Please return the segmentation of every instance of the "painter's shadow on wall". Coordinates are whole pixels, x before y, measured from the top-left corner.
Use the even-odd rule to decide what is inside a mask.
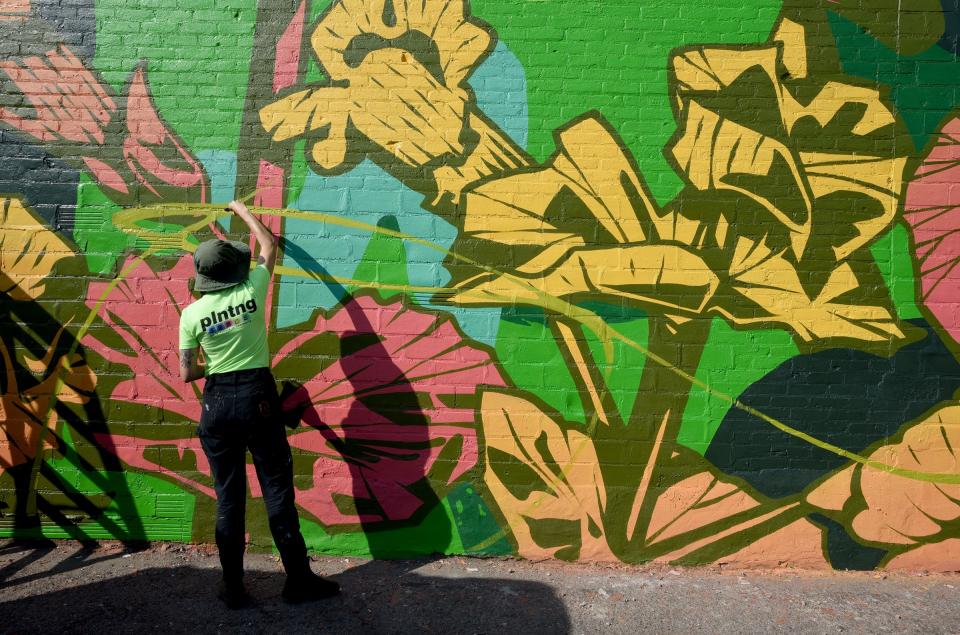
[[[137,632],[161,627],[168,632],[218,631],[229,632],[302,632],[306,630],[326,632],[421,632],[468,633],[522,632],[569,633],[570,624],[565,607],[552,588],[540,583],[520,580],[474,577],[447,578],[418,575],[400,563],[374,561],[335,576],[344,589],[339,597],[296,606],[284,605],[279,595],[285,578],[280,572],[248,573],[248,588],[257,603],[251,608],[229,612],[213,597],[220,576],[219,569],[186,566],[143,569],[124,576],[1,603],[4,629],[22,634],[73,630],[81,623],[84,631]]]
[[[284,402],[297,404],[295,418],[302,418],[321,433],[329,446],[340,455],[349,468],[352,485],[352,512],[358,515],[372,558],[398,558],[443,551],[449,546],[453,530],[446,514],[433,513],[442,502],[428,479],[433,441],[430,432],[430,423],[414,387],[379,334],[379,324],[372,323],[378,318],[358,302],[351,292],[333,280],[321,263],[293,242],[283,241],[284,250],[301,268],[323,282],[339,302],[338,311],[345,312],[351,326],[346,330],[337,332],[333,353],[353,394],[352,403],[341,424],[334,428],[322,419],[303,388],[287,382],[281,394]],[[416,544],[399,544],[395,536],[385,528],[418,527]],[[416,510],[409,514],[397,500],[406,499]]]

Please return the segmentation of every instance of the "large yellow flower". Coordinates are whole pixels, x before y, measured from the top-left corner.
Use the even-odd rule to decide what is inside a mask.
[[[503,276],[474,270],[450,260],[456,291],[446,301],[458,304],[539,304],[543,294],[567,299],[633,303],[680,322],[716,313],[739,325],[781,325],[805,342],[836,338],[878,343],[903,336],[886,299],[877,300],[878,280],[864,281],[871,273],[864,247],[890,227],[898,209],[906,158],[896,154],[896,122],[875,89],[833,81],[818,84],[807,76],[803,28],[786,19],[770,45],[739,48],[693,48],[675,55],[671,64],[674,105],[679,127],[667,151],[689,185],[671,205],[657,210],[623,144],[597,115],[587,116],[557,133],[557,153],[540,168],[517,171],[467,190],[463,198],[464,228],[454,250],[505,272]]]
[[[540,292],[576,300],[620,298],[680,315],[703,312],[719,281],[709,266],[687,244],[658,238],[674,233],[692,240],[696,223],[656,211],[645,186],[619,141],[600,117],[592,113],[557,133],[558,151],[547,164],[537,169],[522,170],[470,189],[463,195],[464,225],[454,250],[498,269],[509,270],[509,275],[478,273],[451,260],[448,264],[456,279],[454,296],[440,299],[457,304],[486,304],[537,303]]]
[[[671,63],[672,100],[679,131],[667,151],[684,177],[696,190],[736,192],[766,210],[789,234],[789,246],[795,259],[802,260],[811,241],[830,249],[838,262],[844,259],[889,227],[897,211],[907,158],[904,142],[897,154],[897,127],[893,113],[884,105],[876,88],[809,77],[804,27],[784,19],[771,44],[739,48],[694,47],[673,56]]]
[[[0,197],[0,291],[14,300],[22,301],[35,299],[44,291],[47,279],[56,264],[66,258],[73,256],[74,252],[57,233],[49,229],[32,215],[18,198]]]
[[[483,22],[467,16],[465,0],[339,0],[322,16],[312,34],[311,44],[331,83],[295,92],[263,108],[260,113],[263,128],[271,132],[276,142],[307,136],[317,139],[310,150],[315,163],[328,171],[357,160],[349,155],[354,131],[387,151],[406,166],[417,167],[449,154],[461,154],[465,150],[461,139],[467,107],[472,98],[466,79],[488,50],[491,40]]]

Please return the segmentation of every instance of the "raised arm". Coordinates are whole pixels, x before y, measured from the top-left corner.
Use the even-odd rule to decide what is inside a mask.
[[[255,217],[243,203],[238,201],[234,201],[229,204],[228,209],[232,210],[238,217],[246,223],[255,237],[259,248],[258,257],[258,263],[263,264],[272,275],[277,255],[277,241],[273,234],[267,229],[259,219]]]

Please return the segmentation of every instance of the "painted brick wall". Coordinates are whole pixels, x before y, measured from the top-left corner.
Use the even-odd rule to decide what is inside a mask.
[[[594,561],[712,563],[870,569],[960,568],[960,347],[960,61],[958,0],[607,0],[335,0],[0,0],[0,536],[213,542],[214,497],[210,469],[197,440],[200,386],[178,380],[177,329],[180,311],[194,299],[192,253],[199,242],[219,235],[249,239],[221,208],[233,198],[245,198],[283,241],[266,311],[273,362],[286,409],[304,412],[291,431],[298,504],[308,543],[317,552],[391,557],[438,552]],[[247,524],[252,548],[270,546],[267,524],[251,465]]]

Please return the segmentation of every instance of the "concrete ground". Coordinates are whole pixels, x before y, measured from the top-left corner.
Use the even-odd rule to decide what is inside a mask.
[[[305,605],[287,606],[279,598],[284,577],[276,558],[262,554],[248,555],[248,588],[257,601],[254,607],[237,611],[226,610],[213,595],[219,575],[217,559],[208,548],[161,544],[133,552],[116,543],[89,547],[66,541],[45,545],[0,543],[0,633],[209,633],[482,633],[504,635],[515,633],[840,633],[960,633],[960,576],[907,576],[870,573],[724,572],[713,569],[629,568],[454,557],[411,561],[375,561],[339,558],[317,558],[313,569],[338,580],[344,589],[341,597]]]

